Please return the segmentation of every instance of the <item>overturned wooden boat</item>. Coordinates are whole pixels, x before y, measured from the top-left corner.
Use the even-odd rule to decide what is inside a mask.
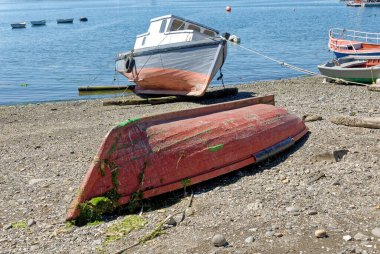
[[[332,78],[336,78],[344,80],[351,82],[366,83],[367,84],[376,83],[377,79],[380,79],[380,56],[357,56],[353,55],[355,56],[350,56],[334,59],[333,60],[321,65],[318,65],[318,69],[322,75]]]
[[[289,147],[306,134],[308,130],[301,119],[280,108],[274,107],[274,96],[264,96],[208,106],[199,108],[167,113],[141,118],[130,119],[119,124],[107,134],[83,181],[76,197],[72,202],[67,214],[67,220],[72,220],[78,218],[85,204],[101,197],[108,197],[119,206],[139,199],[147,198],[195,184],[241,168],[247,165],[261,161],[280,152]]]
[[[367,32],[337,28],[329,29],[329,42],[328,46],[330,50],[335,54],[337,58],[344,57],[349,55],[368,56],[380,56],[380,33]]]
[[[223,65],[227,55],[227,50],[226,39],[228,39],[229,35],[220,36],[217,30],[201,24],[173,15],[167,15],[150,20],[150,26],[148,32],[137,36],[133,50],[125,53],[118,54],[116,61],[116,70],[133,82],[137,84],[135,92],[142,94],[157,94],[176,95],[201,96],[204,94],[213,78]]]

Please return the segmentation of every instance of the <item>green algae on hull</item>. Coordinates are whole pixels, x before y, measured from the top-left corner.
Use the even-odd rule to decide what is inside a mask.
[[[215,152],[223,148],[224,146],[224,144],[219,144],[214,146],[208,147],[208,148],[210,152]]]
[[[135,122],[139,121],[141,119],[137,117],[135,118],[131,118],[118,124],[116,127],[123,127]]]
[[[106,197],[95,197],[90,200],[80,204],[79,206],[80,214],[78,218],[76,219],[74,223],[79,226],[87,225],[95,222],[96,221],[101,221],[102,217],[103,214],[112,212],[115,208],[116,207],[115,202],[114,202],[110,199]]]

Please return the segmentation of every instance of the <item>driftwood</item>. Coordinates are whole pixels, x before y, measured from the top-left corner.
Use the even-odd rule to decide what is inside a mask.
[[[103,106],[116,105],[120,106],[125,105],[132,105],[149,104],[153,105],[157,104],[170,103],[186,101],[198,101],[206,99],[213,99],[236,95],[238,92],[238,88],[226,88],[224,89],[206,92],[204,96],[200,97],[196,97],[174,96],[159,97],[145,98],[127,98],[123,100],[115,100],[107,101],[103,102]]]
[[[125,105],[132,105],[151,104],[157,104],[170,103],[178,101],[178,97],[174,96],[169,96],[165,97],[161,97],[142,99],[144,98],[136,98],[124,100],[117,100],[107,101],[103,102],[103,106],[116,105],[120,106]]]
[[[105,91],[114,90],[134,90],[135,86],[133,85],[129,85],[125,86],[84,86],[78,87],[78,91],[81,92]]]
[[[332,123],[339,125],[343,125],[352,127],[356,127],[371,128],[380,129],[380,118],[359,118],[355,117],[339,116],[341,117],[337,117],[331,120]]]
[[[304,122],[308,122],[317,121],[323,120],[324,119],[320,116],[316,115],[307,114],[303,116],[302,119]]]

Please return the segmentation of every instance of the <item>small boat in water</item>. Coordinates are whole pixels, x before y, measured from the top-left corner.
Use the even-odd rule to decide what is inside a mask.
[[[88,18],[86,17],[80,17],[79,21],[83,22],[87,22],[88,20]]]
[[[73,220],[78,218],[84,210],[93,206],[104,197],[111,199],[114,207],[125,204],[132,205],[137,201],[198,183],[264,160],[290,147],[309,131],[301,119],[283,109],[274,106],[274,96],[264,96],[223,103],[192,109],[139,118],[134,118],[120,123],[106,135],[77,193],[69,208],[66,219]],[[85,215],[90,214],[85,211]]]
[[[68,23],[73,23],[73,20],[75,19],[71,18],[69,19],[57,19],[57,24]]]
[[[198,23],[173,15],[168,15],[156,18],[150,20],[150,25],[148,32],[137,36],[133,50],[125,53],[118,54],[116,61],[116,70],[133,82],[137,84],[135,92],[143,94],[162,94],[196,96],[202,96],[206,91],[211,81],[223,64],[227,55],[227,51],[226,38],[219,36],[219,32],[214,29]],[[229,37],[228,33],[225,37]]]
[[[356,0],[354,1],[348,1],[346,5],[352,7],[361,7],[362,6],[360,0]]]
[[[333,78],[337,78],[353,82],[370,84],[372,83],[376,83],[376,80],[380,78],[380,56],[346,56],[348,57],[339,58],[318,66],[320,73],[325,76]]]
[[[365,32],[352,30],[341,29],[337,28],[329,29],[329,42],[328,47],[336,56],[338,58],[350,55],[380,55],[380,33]]]
[[[36,21],[31,21],[32,26],[42,26],[46,25],[46,20],[40,20]]]
[[[356,7],[380,7],[380,0],[355,0],[353,1],[349,1],[347,4],[347,6]]]
[[[13,28],[26,28],[26,22],[21,22],[17,23],[12,23],[11,26]]]

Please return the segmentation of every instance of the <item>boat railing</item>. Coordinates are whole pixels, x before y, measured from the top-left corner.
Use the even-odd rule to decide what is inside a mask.
[[[336,28],[334,28],[329,30],[330,43],[334,41],[336,42],[339,41],[343,41],[345,40],[359,42],[373,44],[380,44],[380,33],[366,32]]]

